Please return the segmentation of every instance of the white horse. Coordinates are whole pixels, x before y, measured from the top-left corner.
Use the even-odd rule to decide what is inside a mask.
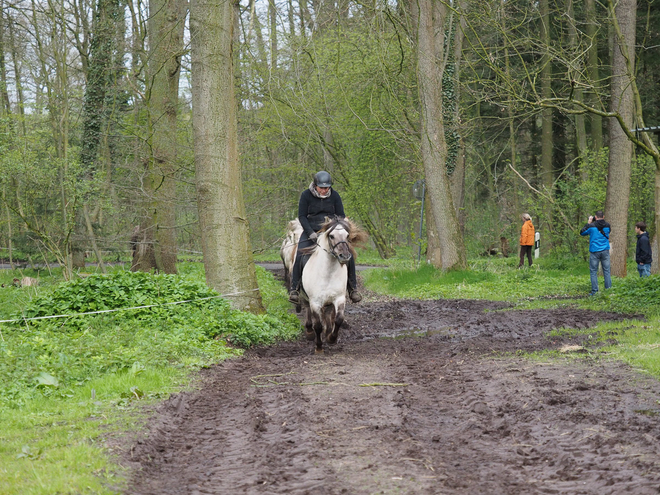
[[[299,241],[303,231],[300,221],[297,218],[288,222],[287,231],[280,250],[280,254],[284,267],[286,288],[289,288],[291,281],[291,274],[297,251]]]
[[[344,314],[348,276],[348,263],[355,254],[352,244],[364,242],[368,236],[348,219],[326,219],[320,231],[315,245],[304,250],[311,253],[302,271],[302,303],[306,310],[305,330],[309,340],[315,340],[315,353],[323,353],[323,337],[329,345],[337,342],[339,329],[344,320]]]

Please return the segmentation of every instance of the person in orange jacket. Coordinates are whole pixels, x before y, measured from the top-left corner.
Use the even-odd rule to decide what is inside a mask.
[[[531,217],[528,213],[524,213],[522,216],[523,223],[521,231],[520,242],[520,262],[518,268],[522,268],[524,264],[524,259],[526,253],[527,255],[530,268],[532,265],[532,250],[535,240],[535,231]]]

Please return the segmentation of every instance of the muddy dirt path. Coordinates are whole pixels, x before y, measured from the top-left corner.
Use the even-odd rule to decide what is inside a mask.
[[[561,327],[586,328],[599,321],[620,320],[619,315],[568,309],[494,312],[506,305],[484,301],[376,301],[348,307],[349,329],[342,330],[339,343],[325,356],[311,355],[312,343],[303,341],[252,350],[243,357],[204,371],[201,390],[174,395],[157,410],[144,436],[127,450],[125,461],[136,469],[127,493],[134,494],[451,494],[645,494],[660,493],[660,383],[632,371],[628,366],[598,358],[588,339],[548,338],[548,330]],[[514,353],[571,345],[585,345],[588,358],[560,363],[526,360]]]

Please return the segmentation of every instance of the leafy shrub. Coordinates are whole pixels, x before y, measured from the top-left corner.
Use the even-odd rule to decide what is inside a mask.
[[[227,302],[219,298],[219,294],[201,282],[165,274],[156,275],[140,272],[119,271],[108,275],[95,274],[83,279],[62,283],[49,294],[36,299],[27,306],[20,317],[31,318],[55,315],[63,315],[128,308],[138,308],[142,306],[161,305],[156,308],[152,307],[131,310],[127,316],[132,319],[147,320],[160,316],[170,316],[176,314],[182,310],[171,303],[187,301],[184,311],[188,311],[190,307],[207,309],[211,306],[220,311],[226,311],[230,308]],[[68,326],[84,325],[88,318],[75,317],[67,322]]]
[[[39,296],[28,302],[21,316],[25,318],[157,305],[153,307],[57,319],[24,320],[3,331],[4,340],[0,341],[0,400],[17,406],[24,399],[36,393],[58,397],[70,395],[69,389],[108,373],[129,372],[138,362],[139,367],[194,367],[205,366],[242,351],[229,346],[247,347],[271,343],[277,339],[292,338],[299,333],[300,325],[296,317],[280,309],[259,316],[232,309],[229,303],[202,282],[191,277],[119,271],[108,275],[94,275],[84,279],[58,285],[50,293]],[[261,288],[265,299],[276,299],[271,292],[277,285],[270,274],[263,271],[258,274],[267,289]],[[43,376],[53,377],[52,384],[44,384]],[[181,304],[166,303],[189,301]]]

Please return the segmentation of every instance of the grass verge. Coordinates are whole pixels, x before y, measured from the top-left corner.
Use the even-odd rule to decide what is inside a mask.
[[[257,275],[267,315],[255,315],[238,312],[206,287],[201,264],[182,263],[177,277],[125,272],[118,267],[106,276],[93,276],[63,285],[57,272],[4,272],[0,276],[5,286],[0,296],[1,306],[0,319],[74,313],[194,299],[193,303],[70,318],[29,321],[0,325],[0,494],[117,494],[123,487],[123,469],[105,441],[116,432],[127,432],[138,426],[146,408],[134,406],[153,403],[190,384],[194,371],[240,353],[244,347],[296,337],[300,330],[298,319],[289,313],[285,288],[264,270],[257,268]],[[16,275],[40,278],[37,287],[13,287],[10,282]]]
[[[588,262],[577,259],[547,257],[536,261],[531,268],[517,269],[518,259],[484,258],[469,261],[469,270],[442,273],[428,264],[412,269],[395,268],[373,269],[362,273],[365,284],[370,290],[398,297],[414,299],[459,298],[508,301],[514,304],[513,309],[572,307],[629,314],[632,319],[617,323],[604,323],[588,329],[560,329],[557,333],[582,334],[591,335],[594,343],[599,343],[599,349],[594,355],[604,358],[621,360],[638,369],[660,378],[660,275],[639,279],[634,263],[629,264],[627,278],[613,278],[613,288],[603,291],[603,278],[599,279],[601,290],[594,298],[585,296],[590,290]],[[559,357],[559,352],[542,352],[544,359],[550,356]]]

